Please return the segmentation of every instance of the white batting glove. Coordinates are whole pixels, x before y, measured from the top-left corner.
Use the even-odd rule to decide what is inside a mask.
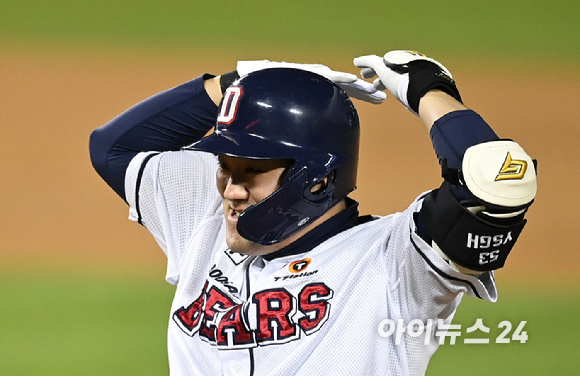
[[[259,70],[273,68],[291,68],[309,71],[320,75],[332,81],[343,89],[349,97],[375,104],[381,104],[386,98],[386,94],[378,90],[371,84],[363,80],[359,79],[356,75],[338,71],[334,71],[325,65],[317,64],[303,64],[283,62],[274,62],[267,60],[257,60],[253,61],[238,61],[237,66],[237,71],[240,77]]]
[[[395,50],[385,54],[383,58],[376,55],[361,56],[354,59],[354,65],[361,68],[361,76],[366,79],[378,76],[372,84],[378,90],[388,90],[408,109],[417,116],[420,98],[428,91],[434,89],[439,89],[445,91],[461,102],[461,98],[450,73],[444,66],[435,60],[415,51]]]

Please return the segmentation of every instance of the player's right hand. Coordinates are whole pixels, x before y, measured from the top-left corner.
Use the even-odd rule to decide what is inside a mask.
[[[388,90],[408,109],[417,116],[420,99],[430,90],[437,89],[445,91],[456,99],[462,101],[451,74],[441,63],[418,52],[405,50],[395,50],[387,53],[382,58],[376,55],[368,55],[355,58],[353,62],[357,67],[361,68],[361,76],[366,79],[378,76],[373,83],[374,87],[378,90]]]
[[[322,64],[305,64],[282,62],[274,62],[267,60],[256,60],[252,61],[238,61],[237,66],[237,71],[240,77],[255,71],[272,68],[291,68],[309,71],[320,75],[332,81],[338,85],[352,98],[354,98],[375,104],[381,104],[386,98],[385,93],[376,89],[372,84],[360,79],[354,74],[336,71]]]

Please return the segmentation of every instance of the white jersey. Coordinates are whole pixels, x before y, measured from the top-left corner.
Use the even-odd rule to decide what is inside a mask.
[[[413,213],[420,209],[422,200],[418,199],[405,211],[355,226],[330,238],[306,253],[265,260],[261,257],[249,257],[229,251],[225,241],[225,221],[220,197],[215,186],[216,158],[211,154],[188,151],[157,153],[141,153],[132,160],[126,174],[126,196],[130,206],[130,219],[141,222],[153,235],[169,259],[166,280],[177,286],[170,313],[168,342],[171,375],[423,375],[431,357],[438,347],[439,339],[427,324],[450,323],[464,293],[495,302],[496,292],[492,273],[484,273],[478,277],[461,274],[452,268],[416,234]],[[414,320],[424,323],[426,329],[418,336],[381,334],[379,328],[385,319],[406,324]]]

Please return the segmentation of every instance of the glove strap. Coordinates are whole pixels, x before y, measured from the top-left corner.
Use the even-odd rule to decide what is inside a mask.
[[[407,98],[410,108],[418,114],[418,111],[420,99],[428,92],[432,90],[440,90],[448,94],[460,102],[463,103],[460,95],[453,78],[448,75],[436,64],[426,60],[415,60],[408,63],[409,81],[409,85],[407,93]]]

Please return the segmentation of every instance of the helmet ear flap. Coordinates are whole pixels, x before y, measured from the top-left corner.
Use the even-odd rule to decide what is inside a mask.
[[[308,183],[308,172],[306,166],[298,170],[290,172],[286,182],[270,196],[260,202],[245,209],[239,217],[237,227],[239,234],[252,242],[263,245],[275,244],[285,239],[298,231],[305,225],[315,220],[326,210],[322,208],[326,203],[322,201],[317,203],[302,199]]]
[[[317,183],[309,185],[309,171],[305,166],[293,172],[290,168],[288,180],[280,188],[267,198],[243,211],[238,220],[237,230],[243,237],[257,244],[266,245],[275,244],[285,239],[319,218],[327,211],[342,199],[334,197],[336,188],[336,170],[333,170],[321,179],[317,179]],[[294,197],[294,201],[288,199]]]

